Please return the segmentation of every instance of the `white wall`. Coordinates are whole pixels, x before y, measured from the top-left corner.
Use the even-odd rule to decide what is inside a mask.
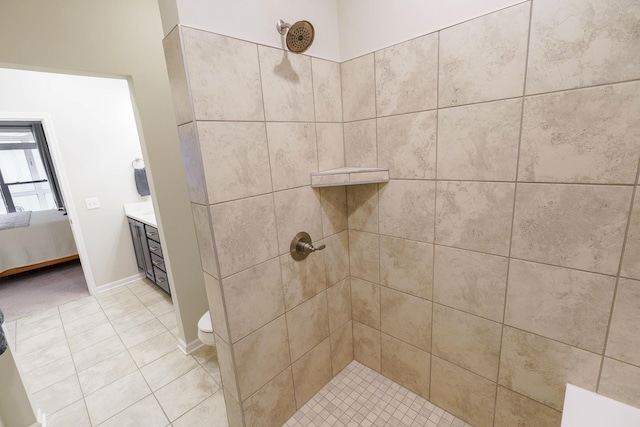
[[[344,61],[426,34],[433,32],[476,17],[522,2],[522,0],[417,0],[396,0],[392,2],[385,0],[339,0],[338,5],[338,15],[340,38],[340,59]]]
[[[282,36],[276,31],[276,21],[281,19],[292,24],[297,21],[304,20],[311,22],[315,29],[315,41],[305,54],[335,61],[340,61],[338,22],[337,18],[338,0],[307,1],[309,0],[250,0],[240,1],[218,0],[159,0],[165,35],[178,23],[187,26],[278,48],[283,48]],[[176,3],[178,14],[174,14]]]
[[[63,168],[68,180],[70,193],[65,193],[65,200],[75,215],[74,231],[79,228],[85,242],[88,259],[82,259],[84,266],[88,260],[97,287],[129,277],[138,273],[128,227],[124,217],[122,205],[149,199],[138,196],[133,178],[132,161],[142,155],[127,81],[123,79],[112,79],[5,69],[0,69],[0,119],[25,113],[32,114],[44,113],[51,118],[51,123],[47,123],[54,132],[55,141],[59,148]],[[87,211],[84,200],[89,197],[98,197],[102,206],[98,209]]]

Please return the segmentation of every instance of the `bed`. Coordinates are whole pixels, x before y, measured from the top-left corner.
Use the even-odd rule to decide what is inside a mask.
[[[68,217],[58,210],[32,211],[29,225],[25,227],[12,228],[0,230],[0,277],[6,276],[79,258]]]

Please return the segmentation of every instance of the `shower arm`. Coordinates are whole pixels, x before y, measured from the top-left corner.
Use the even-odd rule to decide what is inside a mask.
[[[278,19],[276,26],[277,31],[282,35],[285,35],[287,31],[291,26],[291,24],[287,23],[281,19]]]

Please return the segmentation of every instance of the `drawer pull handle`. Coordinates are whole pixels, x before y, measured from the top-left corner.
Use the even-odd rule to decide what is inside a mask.
[[[152,251],[156,251],[160,249],[159,247],[150,246],[149,249]]]
[[[164,264],[163,262],[154,260],[153,262],[152,260],[153,265],[158,266],[158,267]]]
[[[157,278],[157,281],[161,283],[163,283],[167,281],[167,279],[160,277],[161,278]]]

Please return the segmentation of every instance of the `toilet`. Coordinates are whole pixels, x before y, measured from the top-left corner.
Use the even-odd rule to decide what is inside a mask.
[[[200,319],[198,323],[198,337],[203,344],[210,346],[215,347],[215,342],[212,323],[210,313],[208,310]]]

